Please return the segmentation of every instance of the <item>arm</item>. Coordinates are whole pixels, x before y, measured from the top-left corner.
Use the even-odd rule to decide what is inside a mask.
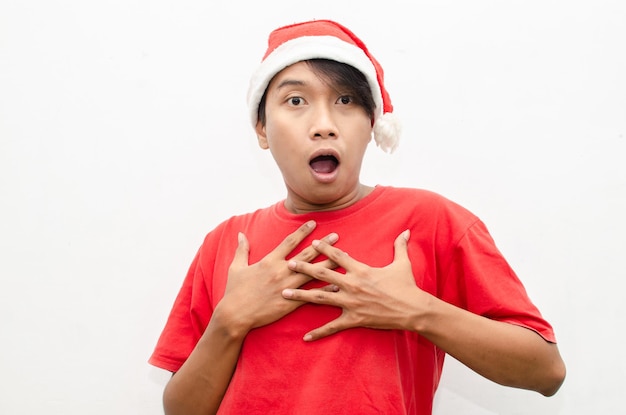
[[[558,390],[565,376],[565,367],[556,345],[548,342],[534,332],[522,327],[488,319],[447,303],[420,289],[415,284],[407,251],[409,232],[405,231],[394,243],[395,257],[391,264],[383,268],[372,268],[353,259],[346,253],[321,241],[314,242],[315,248],[347,271],[345,275],[294,260],[289,263],[290,268],[338,287],[335,291],[325,291],[290,289],[283,291],[283,296],[290,299],[340,307],[343,311],[340,317],[305,335],[304,340],[315,340],[351,327],[367,327],[381,329],[398,329],[415,331],[478,373],[500,384],[534,390],[546,395],[552,395]]]
[[[272,323],[299,307],[303,303],[285,300],[280,294],[283,289],[299,287],[312,278],[288,269],[286,257],[315,229],[315,222],[308,222],[287,237],[271,252],[256,264],[248,265],[249,245],[244,234],[239,234],[238,245],[230,267],[224,296],[215,308],[211,320],[193,351],[177,373],[171,378],[164,390],[163,402],[166,415],[216,414],[234,372],[244,339],[250,330]],[[307,263],[320,255],[313,247],[308,247],[296,255],[294,259]],[[332,244],[337,240],[337,234],[330,234],[324,239],[325,243]],[[331,268],[335,266],[329,259],[318,263],[321,268]]]
[[[194,350],[177,373],[175,373],[166,386],[163,396],[164,411],[166,415],[185,414],[215,414],[225,393],[236,365],[246,331],[239,332],[228,326],[228,318],[219,310],[219,304],[203,335]]]
[[[412,328],[449,354],[483,376],[503,385],[533,390],[547,396],[555,395],[565,378],[565,367],[556,344],[548,342],[535,332],[520,326],[488,319],[452,305],[427,294],[429,298],[425,298],[425,305],[418,318],[414,320]]]

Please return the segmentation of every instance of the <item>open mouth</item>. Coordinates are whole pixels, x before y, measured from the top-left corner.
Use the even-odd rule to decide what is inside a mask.
[[[312,159],[309,163],[311,167],[316,173],[325,174],[334,172],[339,164],[338,159],[333,155],[321,155]]]

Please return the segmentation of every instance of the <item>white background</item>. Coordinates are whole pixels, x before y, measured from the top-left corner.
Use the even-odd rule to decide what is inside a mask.
[[[552,398],[491,384],[450,358],[436,401],[435,414],[614,414],[623,412],[624,346],[624,266],[626,223],[626,3],[619,1],[319,1],[311,2],[273,1],[127,0],[103,1],[0,0],[0,389],[0,414],[160,414],[161,391],[169,374],[146,364],[189,263],[205,234],[226,217],[268,205],[284,197],[283,184],[268,152],[260,151],[246,117],[245,96],[249,75],[264,51],[267,34],[276,26],[314,18],[333,18],[347,25],[364,40],[386,70],[388,88],[405,129],[399,151],[389,156],[372,145],[365,160],[364,183],[430,188],[464,205],[485,220],[499,246],[519,274],[531,296],[555,328],[569,374],[560,392]]]

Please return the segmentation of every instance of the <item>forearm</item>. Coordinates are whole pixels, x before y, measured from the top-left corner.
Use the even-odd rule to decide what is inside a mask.
[[[229,269],[224,295],[215,308],[208,326],[191,354],[179,370],[170,380],[166,386],[163,397],[163,402],[166,415],[209,415],[217,412],[235,370],[244,339],[250,330],[272,323],[299,307],[299,303],[285,300],[280,294],[283,289],[299,287],[310,280],[310,276],[292,272],[286,265],[286,258],[316,227],[315,221],[308,221],[286,237],[277,247],[256,263],[249,265],[249,242],[243,233],[238,233],[238,245]],[[301,250],[292,258],[307,262],[315,260],[319,255],[312,246]],[[331,260],[321,260],[317,264],[331,269],[337,267]],[[323,240],[329,244],[336,242],[338,237],[333,233],[329,233]]]
[[[432,296],[428,296],[427,305],[415,322],[413,329],[417,331],[447,353],[486,378],[503,385],[533,390],[548,396],[553,395],[562,384],[565,374],[565,367],[556,345],[548,342],[531,330],[515,325],[492,320],[472,313],[449,304]]]
[[[245,333],[235,331],[214,314],[214,316],[196,347],[182,367],[170,380],[166,386],[163,397],[164,410],[166,415],[208,415],[216,413],[228,386],[238,360]]]

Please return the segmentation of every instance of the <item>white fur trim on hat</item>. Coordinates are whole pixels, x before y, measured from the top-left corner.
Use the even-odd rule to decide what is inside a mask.
[[[304,36],[287,41],[276,48],[259,66],[251,78],[247,97],[250,119],[254,127],[257,122],[258,106],[267,87],[274,76],[286,67],[301,61],[318,58],[338,61],[354,67],[364,74],[370,86],[376,107],[375,119],[382,114],[382,98],[376,75],[376,71],[370,60],[360,48],[343,41],[333,36]]]
[[[397,148],[401,129],[399,121],[391,112],[384,113],[382,89],[378,81],[376,68],[370,59],[360,47],[330,35],[328,36],[303,36],[294,38],[279,45],[263,60],[251,77],[247,95],[247,101],[251,123],[254,128],[258,120],[258,108],[263,95],[274,76],[286,67],[301,61],[312,59],[329,59],[350,65],[360,71],[367,79],[375,105],[374,116],[373,136],[377,145],[386,152],[392,152]]]

